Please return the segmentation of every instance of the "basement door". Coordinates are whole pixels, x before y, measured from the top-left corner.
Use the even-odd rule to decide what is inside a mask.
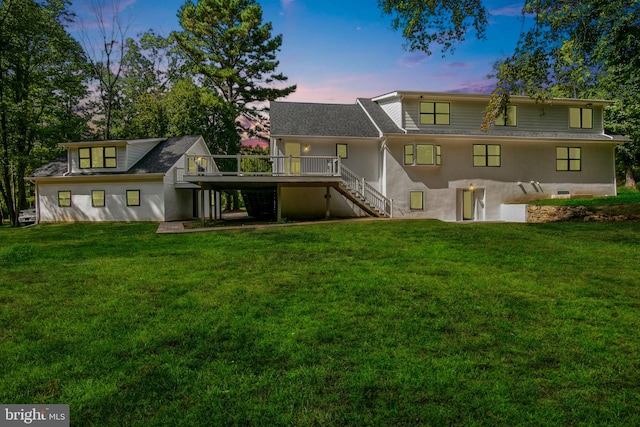
[[[475,199],[473,190],[463,190],[462,199],[462,220],[475,220]]]

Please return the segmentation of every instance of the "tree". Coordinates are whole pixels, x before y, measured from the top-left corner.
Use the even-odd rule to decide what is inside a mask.
[[[171,126],[167,112],[167,96],[177,82],[186,78],[186,59],[182,51],[177,45],[172,37],[166,38],[159,35],[151,30],[139,36],[138,40],[128,39],[126,53],[122,61],[123,65],[121,92],[121,111],[122,121],[114,133],[129,138],[137,138],[173,136],[168,130]]]
[[[57,142],[78,138],[82,130],[82,118],[77,115],[75,109],[85,94],[84,82],[86,62],[80,45],[67,34],[62,23],[70,17],[66,10],[67,2],[52,0],[42,3],[31,0],[9,0],[0,3],[0,193],[12,225],[18,225],[17,216],[20,209],[27,207],[27,191],[24,178],[30,170],[49,160],[56,153]]]
[[[485,33],[488,13],[481,0],[410,0],[379,0],[378,4],[385,14],[393,16],[392,25],[395,30],[401,30],[404,38],[407,42],[405,47],[413,51],[422,51],[430,55],[432,51],[431,45],[435,43],[441,46],[442,54],[455,49],[455,44],[464,41],[469,31],[475,30],[479,39],[485,38]]]
[[[100,131],[100,136],[107,141],[112,137],[112,128],[116,119],[116,115],[120,112],[121,90],[121,77],[123,70],[123,59],[126,53],[126,36],[129,26],[122,18],[121,11],[123,7],[120,0],[111,1],[111,10],[107,10],[104,0],[90,0],[89,5],[94,17],[99,34],[97,38],[91,37],[85,27],[82,36],[82,43],[85,49],[97,88],[97,98],[91,103],[95,114],[94,123]]]
[[[194,70],[201,78],[202,86],[209,88],[226,104],[228,112],[236,117],[243,115],[258,119],[265,119],[266,102],[286,96],[295,91],[296,85],[279,88],[275,86],[287,81],[287,77],[276,72],[279,63],[276,59],[276,54],[280,49],[282,42],[282,35],[272,36],[272,23],[262,24],[262,10],[255,0],[200,0],[195,3],[191,0],[187,0],[178,13],[179,20],[183,31],[175,33],[176,40],[193,64]],[[230,151],[225,151],[226,154],[235,154],[240,149],[236,146]],[[220,151],[220,147],[211,147],[213,152]]]

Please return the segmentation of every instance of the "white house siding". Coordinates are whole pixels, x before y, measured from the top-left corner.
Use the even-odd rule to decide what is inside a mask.
[[[348,145],[348,158],[342,159],[342,163],[377,189],[379,189],[380,172],[380,142],[376,139],[346,138],[328,138],[288,137],[285,142],[300,143],[302,147],[309,144],[309,151],[301,154],[304,156],[336,156],[336,144],[340,143]],[[284,148],[285,140],[274,143],[277,154],[273,155],[284,155]]]
[[[172,185],[164,184],[164,200],[165,216],[164,221],[189,220],[193,218],[193,190],[189,189],[177,189]]]
[[[400,129],[404,128],[402,109],[402,103],[400,98],[395,98],[395,99],[379,101],[378,103],[383,110],[393,121]]]
[[[109,182],[94,180],[87,182],[67,181],[59,179],[46,182],[39,182],[37,186],[39,221],[44,222],[106,221],[164,221],[164,196],[162,179],[155,181],[131,181]],[[92,207],[91,198],[91,190],[105,190],[105,207]],[[126,190],[140,190],[140,206],[126,206]],[[71,207],[58,207],[58,191],[71,191]]]
[[[544,140],[530,141],[499,139],[472,139],[437,137],[398,137],[389,139],[385,155],[387,174],[386,196],[394,200],[394,216],[439,218],[448,221],[461,220],[461,191],[473,186],[478,203],[475,220],[502,220],[501,205],[551,197],[561,191],[567,191],[571,194],[616,195],[616,184],[612,166],[614,159],[614,144],[591,144],[579,141],[561,142]],[[442,166],[403,166],[403,146],[412,143],[429,143],[442,145]],[[582,172],[556,172],[556,146],[582,146]],[[473,143],[501,145],[501,167],[473,167]],[[409,191],[423,191],[424,210],[411,210],[409,204]]]
[[[153,139],[137,140],[134,142],[129,142],[127,146],[126,159],[126,170],[130,168],[134,165],[141,159],[159,143],[163,138]]]
[[[438,98],[433,100],[427,98],[421,99],[404,99],[404,126],[407,131],[426,131],[431,130],[442,131],[453,130],[457,132],[472,131],[478,131],[483,122],[487,100],[455,100],[452,96],[451,100]],[[579,134],[583,133],[596,134],[603,132],[603,115],[601,106],[592,106],[593,112],[593,129],[569,129],[569,105],[561,104],[562,105],[552,104],[539,105],[531,102],[519,103],[515,100],[512,104],[517,106],[517,126],[494,126],[491,132],[566,132]],[[421,101],[450,102],[450,125],[420,125],[420,105]],[[544,127],[540,126],[544,121]]]

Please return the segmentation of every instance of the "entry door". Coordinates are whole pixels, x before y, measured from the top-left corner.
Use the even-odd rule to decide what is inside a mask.
[[[285,159],[285,170],[287,174],[300,174],[300,165],[301,145],[300,143],[286,142],[285,145],[285,155],[294,157]]]
[[[463,220],[474,220],[474,208],[475,202],[474,191],[470,190],[463,190],[463,204],[462,208],[463,214],[462,216]]]

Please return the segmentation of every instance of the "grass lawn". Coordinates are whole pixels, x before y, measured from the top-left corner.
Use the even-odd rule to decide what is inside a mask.
[[[25,229],[0,228],[0,403],[69,403],[73,426],[175,426],[236,425],[240,426],[449,425],[479,426],[604,425],[640,425],[640,250],[640,223],[500,224],[451,224],[417,221],[350,222],[264,229],[156,236],[156,224],[107,224],[41,225]]]
[[[619,206],[624,205],[640,205],[640,191],[636,190],[619,187],[617,196],[602,197],[584,198],[552,199],[547,199],[536,201],[532,201],[531,204],[540,205],[567,206],[580,206],[595,207],[615,205]]]

